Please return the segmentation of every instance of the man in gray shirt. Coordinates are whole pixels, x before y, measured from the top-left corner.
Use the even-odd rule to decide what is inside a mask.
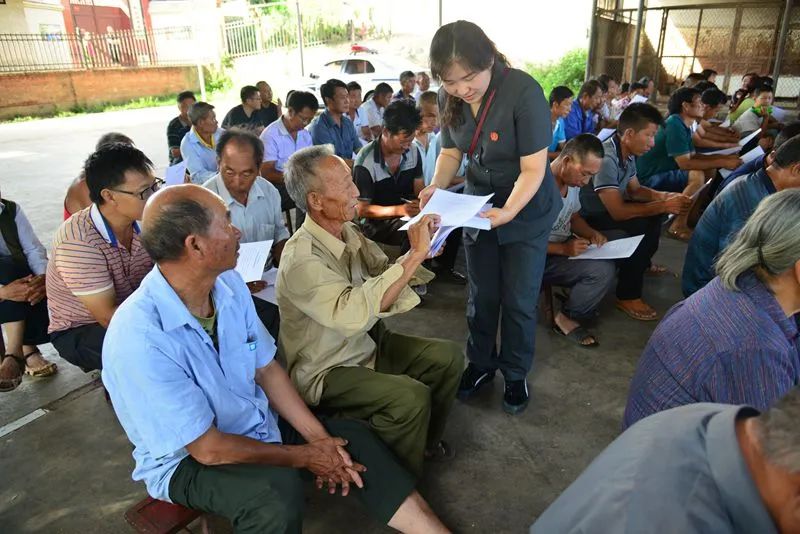
[[[216,145],[219,173],[202,185],[220,196],[228,207],[232,224],[241,232],[240,243],[247,243],[272,240],[272,246],[266,267],[278,266],[283,248],[289,236],[282,217],[280,193],[277,188],[265,179],[259,176],[259,168],[263,157],[264,149],[260,139],[251,132],[239,129],[231,129],[221,135]],[[279,328],[279,317],[277,305],[253,296],[258,316],[272,336],[277,339]],[[266,283],[262,281],[248,281],[248,286],[252,293],[258,293],[266,287]]]
[[[655,414],[638,422],[616,439],[538,519],[530,528],[530,534],[656,533],[771,534],[800,532],[800,502],[796,497],[800,491],[800,389],[795,389],[762,415],[750,407],[705,403],[687,405]]]

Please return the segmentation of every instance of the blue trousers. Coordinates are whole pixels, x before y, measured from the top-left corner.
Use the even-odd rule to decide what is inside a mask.
[[[499,369],[507,381],[523,380],[531,369],[534,356],[537,309],[547,250],[548,232],[544,232],[538,237],[506,244],[499,244],[496,231],[479,231],[476,236],[474,232],[465,232],[463,239],[467,266],[468,286],[467,318],[469,333],[466,350],[469,361],[475,366],[484,370]],[[501,342],[499,353],[496,344],[498,322],[500,326]]]

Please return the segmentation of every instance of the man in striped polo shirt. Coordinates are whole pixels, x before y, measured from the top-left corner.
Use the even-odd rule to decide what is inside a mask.
[[[139,150],[132,146],[117,143],[101,147],[86,160],[85,167],[86,181],[93,204],[75,214],[61,225],[55,236],[46,278],[51,340],[61,357],[87,371],[102,368],[101,351],[106,329],[117,308],[137,287],[154,265],[140,242],[137,220],[141,219],[146,200],[157,190],[161,182],[153,176],[153,163]]]

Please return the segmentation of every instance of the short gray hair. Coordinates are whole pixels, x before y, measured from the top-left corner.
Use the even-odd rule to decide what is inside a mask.
[[[205,102],[201,101],[195,103],[191,105],[188,111],[188,116],[190,121],[192,125],[196,125],[200,121],[204,119],[214,108],[214,106]]]
[[[738,290],[736,281],[740,275],[752,268],[760,278],[778,275],[793,267],[800,258],[800,189],[788,189],[769,196],[762,200],[754,212],[732,242],[724,251],[717,262],[716,270],[724,286],[730,290]]]
[[[335,155],[333,145],[327,144],[308,147],[299,150],[290,156],[284,167],[284,182],[288,193],[299,209],[307,212],[307,193],[318,190],[322,183],[319,173],[319,166],[326,157]]]
[[[182,198],[167,203],[158,211],[153,219],[144,219],[141,240],[144,248],[155,263],[178,260],[183,254],[186,238],[190,235],[206,235],[213,220],[213,213],[200,203],[192,199]]]
[[[765,458],[769,463],[794,473],[800,472],[800,425],[796,424],[800,416],[800,389],[796,387],[791,390],[758,418],[756,426],[759,444]]]

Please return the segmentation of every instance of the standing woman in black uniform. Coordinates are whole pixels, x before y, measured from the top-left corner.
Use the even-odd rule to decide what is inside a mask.
[[[538,297],[545,263],[548,237],[562,202],[548,164],[547,151],[552,136],[548,104],[538,83],[524,71],[510,68],[506,59],[478,26],[464,20],[441,26],[431,43],[430,64],[432,74],[441,81],[439,103],[442,120],[441,141],[442,150],[437,160],[433,182],[420,193],[421,204],[426,203],[436,188],[448,188],[465,153],[468,159],[465,194],[481,195],[493,194],[493,208],[484,215],[491,220],[491,231],[465,229],[464,238],[469,284],[467,311],[468,328],[467,355],[470,362],[462,377],[458,398],[465,399],[491,380],[499,368],[505,380],[503,407],[509,413],[519,413],[527,406],[529,397],[526,377],[533,362]],[[499,352],[496,344],[498,321],[501,334]]]

